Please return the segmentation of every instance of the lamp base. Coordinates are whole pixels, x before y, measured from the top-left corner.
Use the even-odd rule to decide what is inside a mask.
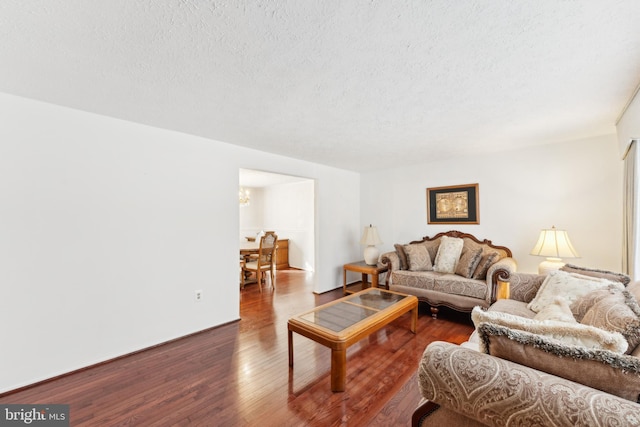
[[[374,245],[370,245],[365,248],[364,253],[364,259],[366,264],[371,265],[376,265],[378,260],[379,255],[379,251]]]
[[[548,275],[551,271],[558,270],[566,264],[559,258],[548,258],[539,264],[538,269],[538,274],[543,275]]]

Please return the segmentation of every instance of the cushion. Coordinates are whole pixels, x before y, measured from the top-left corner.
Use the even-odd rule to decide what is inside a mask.
[[[404,249],[406,256],[408,264],[408,269],[411,271],[428,271],[433,270],[433,268],[430,256],[426,247],[422,245],[416,244],[405,245]]]
[[[483,323],[478,331],[482,351],[491,355],[582,384],[636,402],[640,397],[640,359],[599,349],[588,349],[581,347],[562,344],[547,337],[498,325]]]
[[[511,299],[499,299],[491,305],[488,309],[490,311],[494,311],[503,312],[522,317],[531,318],[535,317],[536,313],[531,311],[527,307],[527,302],[520,301]]]
[[[545,336],[558,342],[595,349],[603,349],[618,353],[624,353],[628,347],[627,341],[620,333],[607,331],[591,326],[578,323],[572,323],[549,320],[542,321],[515,316],[507,313],[492,311],[484,311],[479,307],[475,307],[472,311],[472,320],[476,327],[483,323],[488,323]]]
[[[464,249],[461,254],[460,258],[456,266],[455,273],[456,274],[470,279],[480,261],[482,253],[482,248],[477,249]]]
[[[449,273],[455,273],[455,268],[461,254],[463,246],[463,240],[460,238],[455,238],[446,236],[442,236],[439,248],[435,259],[434,270],[438,272]]]
[[[618,285],[621,289],[625,286],[618,282],[614,282],[604,279],[595,278],[557,270],[549,273],[545,279],[533,300],[529,303],[528,308],[535,312],[539,312],[544,307],[548,305],[558,296],[562,296],[571,304],[580,297],[596,289],[605,288],[610,285]]]
[[[441,240],[441,238],[438,238],[434,240],[426,240],[419,243],[420,244],[426,247],[429,253],[432,263],[436,258],[437,252],[439,248]]]
[[[557,297],[552,303],[545,307],[537,313],[534,317],[535,320],[553,320],[558,321],[575,323],[577,322],[566,299],[562,297]]]
[[[475,279],[482,280],[486,279],[486,274],[488,270],[493,264],[499,260],[499,253],[494,251],[485,251],[482,255],[480,260],[473,274],[472,278]]]
[[[601,278],[613,281],[617,281],[621,283],[626,286],[630,281],[630,277],[626,275],[618,273],[602,270],[592,269],[584,267],[581,267],[569,264],[565,264],[560,270],[567,272],[580,274],[586,276]]]
[[[590,292],[585,295],[581,296],[571,303],[570,308],[573,314],[575,319],[579,322],[581,322],[584,316],[591,307],[597,302],[601,299],[605,298],[610,294],[609,287],[605,288],[599,289]]]
[[[403,270],[407,270],[408,268],[408,263],[406,254],[404,248],[404,246],[399,244],[394,244],[394,247],[398,256],[400,264],[400,269]]]
[[[620,289],[612,287],[603,290],[607,295],[599,299],[586,313],[582,319],[581,323],[587,325],[593,326],[610,331],[619,332],[624,336],[628,343],[629,347],[628,352],[633,351],[640,343],[640,308],[634,296],[625,289]]]

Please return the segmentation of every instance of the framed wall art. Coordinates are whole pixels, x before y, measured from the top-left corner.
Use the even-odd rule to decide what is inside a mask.
[[[479,194],[478,196],[479,184],[471,184],[441,187],[427,188],[427,220],[428,224],[479,224]]]

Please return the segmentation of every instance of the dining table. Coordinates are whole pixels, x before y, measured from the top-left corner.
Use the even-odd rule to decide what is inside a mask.
[[[240,254],[240,258],[244,258],[245,263],[250,261],[252,255],[259,255],[260,241],[240,241],[240,246],[239,250]],[[255,283],[258,281],[254,278],[251,278],[252,274],[248,271],[244,271],[245,279],[245,285]]]

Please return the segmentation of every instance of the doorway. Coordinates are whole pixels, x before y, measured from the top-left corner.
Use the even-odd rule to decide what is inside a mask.
[[[239,173],[239,183],[240,191],[244,193],[244,200],[240,200],[239,219],[239,237],[241,242],[255,237],[264,230],[275,230],[279,240],[288,239],[288,263],[291,268],[315,272],[315,183],[313,179],[263,171],[240,168]]]

